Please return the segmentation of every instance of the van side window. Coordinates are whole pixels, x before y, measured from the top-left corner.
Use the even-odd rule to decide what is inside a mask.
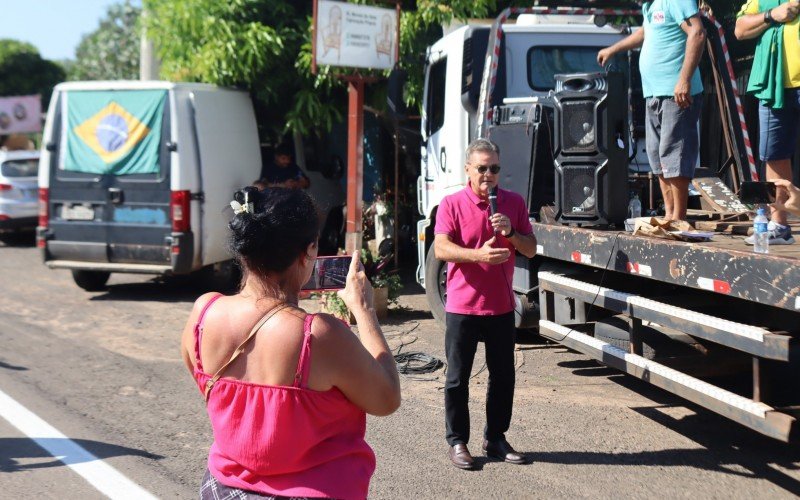
[[[445,109],[445,88],[447,59],[443,58],[429,66],[429,72],[427,94],[427,104],[426,108],[428,137],[441,129],[444,123]]]

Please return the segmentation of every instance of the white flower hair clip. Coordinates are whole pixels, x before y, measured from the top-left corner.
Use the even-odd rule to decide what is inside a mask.
[[[235,215],[238,215],[242,213],[247,213],[254,214],[254,204],[249,201],[249,196],[248,192],[244,192],[244,202],[246,203],[242,204],[235,200],[231,201],[230,205]]]

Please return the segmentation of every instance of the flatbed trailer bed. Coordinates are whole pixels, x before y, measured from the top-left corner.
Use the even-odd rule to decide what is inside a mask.
[[[744,235],[715,234],[709,242],[686,242],[642,236],[623,231],[552,224],[534,223],[540,265],[537,272],[540,314],[539,333],[545,337],[676,394],[773,438],[789,442],[797,437],[800,414],[800,377],[784,375],[797,367],[800,360],[800,244],[772,247],[769,254],[756,254],[744,242]],[[644,358],[640,333],[643,323],[688,335],[722,356],[698,356],[682,360]],[[596,320],[604,314],[630,317],[628,349],[623,349],[595,337]],[[739,362],[738,373],[753,383],[729,388],[716,375],[731,366],[730,359]],[[785,390],[778,397],[774,389],[780,386]],[[795,231],[800,233],[800,225],[794,224]]]
[[[800,313],[800,242],[793,245],[771,246],[767,255],[754,253],[752,247],[744,243],[745,235],[717,234],[708,242],[686,242],[635,235],[624,231],[585,228],[555,224],[534,223],[534,229],[538,244],[537,255],[568,261],[597,268],[642,276],[665,283],[714,292],[731,297],[735,297]],[[800,235],[800,223],[793,223],[793,232]]]

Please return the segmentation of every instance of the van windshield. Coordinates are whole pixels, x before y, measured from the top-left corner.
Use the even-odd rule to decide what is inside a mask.
[[[0,166],[0,175],[7,178],[20,177],[34,177],[38,175],[38,159],[22,159],[18,160],[10,160],[3,162]]]
[[[588,73],[604,71],[597,62],[597,53],[604,47],[580,46],[534,46],[527,53],[528,83],[532,89],[540,91],[554,90],[555,86],[555,74]],[[623,72],[627,81],[628,72],[628,61],[624,55],[618,54],[613,57],[609,70]]]

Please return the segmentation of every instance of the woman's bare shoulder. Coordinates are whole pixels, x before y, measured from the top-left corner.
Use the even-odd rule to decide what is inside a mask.
[[[194,315],[199,315],[203,308],[212,300],[217,296],[221,299],[226,296],[218,292],[209,292],[200,296],[195,300],[192,313]]]
[[[318,340],[320,344],[334,348],[337,346],[348,345],[358,340],[356,336],[349,326],[339,319],[327,313],[316,313],[311,326],[311,333],[314,338]]]

